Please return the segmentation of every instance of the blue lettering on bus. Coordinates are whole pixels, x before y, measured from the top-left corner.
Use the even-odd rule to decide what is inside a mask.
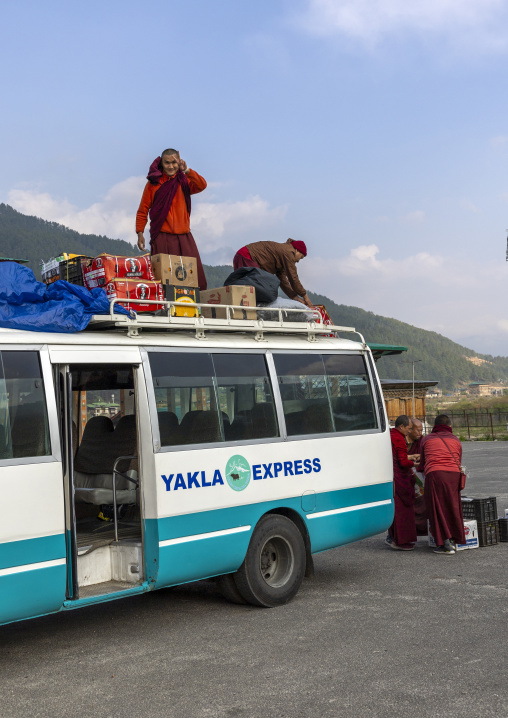
[[[174,486],[175,491],[179,488],[187,489],[187,486],[184,479],[182,474],[178,472]]]
[[[199,472],[197,471],[193,473],[189,472],[187,474],[187,487],[191,489],[194,485],[197,489],[201,487],[197,478]]]
[[[261,465],[254,465],[252,466],[253,476],[253,480],[259,480],[264,478],[265,477],[261,475]]]
[[[214,473],[212,484],[214,486],[217,484],[224,484],[223,478],[222,478],[220,470],[216,469]]]
[[[298,476],[303,474],[318,473],[323,469],[319,458],[309,459],[261,464],[252,465],[252,479],[257,480],[272,478],[277,478],[281,475],[286,476]],[[185,489],[208,487],[218,485],[225,485],[224,479],[220,470],[215,468],[212,480],[207,480],[207,474],[205,470],[191,472],[187,472],[186,479],[182,473],[175,474],[165,475],[160,475],[165,484],[166,491]]]

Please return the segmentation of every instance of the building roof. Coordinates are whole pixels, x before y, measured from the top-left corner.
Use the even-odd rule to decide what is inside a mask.
[[[381,384],[383,389],[412,389],[413,384],[413,380],[398,380],[382,379]],[[416,389],[421,389],[433,386],[435,386],[440,382],[436,381],[420,380],[415,380],[414,385]]]
[[[396,355],[406,352],[408,348],[403,346],[391,345],[380,344],[374,343],[367,343],[372,352],[373,356],[376,361],[383,356]]]

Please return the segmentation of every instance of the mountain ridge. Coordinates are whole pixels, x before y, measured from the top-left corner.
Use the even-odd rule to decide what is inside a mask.
[[[383,357],[377,365],[382,378],[407,379],[412,376],[411,364],[403,363],[420,360],[415,365],[415,378],[437,381],[444,391],[476,381],[508,384],[508,357],[486,355],[465,347],[436,332],[422,329],[393,318],[385,317],[357,307],[337,303],[324,295],[309,290],[309,296],[314,303],[325,305],[334,322],[339,325],[353,326],[360,331],[368,342],[408,346],[408,353],[402,357]],[[28,259],[30,268],[34,271],[36,278],[40,279],[40,260],[46,260],[64,251],[92,256],[105,252],[120,255],[135,256],[140,253],[136,246],[125,241],[92,234],[82,234],[57,223],[22,214],[6,204],[0,204],[0,252],[3,256]],[[214,266],[204,265],[209,287],[221,286],[233,267],[226,265]]]

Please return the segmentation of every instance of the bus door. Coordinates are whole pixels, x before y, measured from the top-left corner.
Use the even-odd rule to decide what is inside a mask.
[[[67,458],[65,477],[69,567],[68,580],[68,597],[73,601],[107,595],[139,588],[144,583],[142,468],[138,387],[145,384],[139,381],[140,364],[101,361],[101,351],[93,352],[94,362],[68,363],[59,367],[62,389],[61,404],[62,424],[66,438]]]
[[[56,401],[47,347],[35,346],[1,346],[0,355],[0,494],[2,498],[0,505],[0,624],[60,610],[65,600],[66,588],[66,552],[62,466]]]

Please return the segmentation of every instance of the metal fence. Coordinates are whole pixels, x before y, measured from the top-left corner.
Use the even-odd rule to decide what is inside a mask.
[[[459,412],[445,411],[440,413],[445,413],[450,417],[452,424],[454,433],[462,440],[508,440],[508,412],[495,412],[471,410]],[[435,415],[427,415],[425,418],[425,426],[427,433],[431,431],[434,423]]]

